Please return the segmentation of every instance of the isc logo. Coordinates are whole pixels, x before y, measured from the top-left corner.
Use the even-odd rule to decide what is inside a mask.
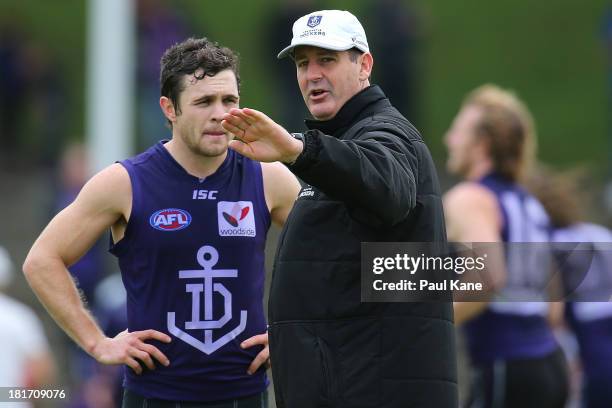
[[[163,231],[177,231],[186,228],[191,223],[192,217],[187,211],[174,208],[160,210],[151,215],[150,220],[150,225],[154,228]]]
[[[192,199],[197,200],[215,200],[217,199],[216,194],[219,192],[216,190],[203,190],[195,189],[197,190],[193,190]]]

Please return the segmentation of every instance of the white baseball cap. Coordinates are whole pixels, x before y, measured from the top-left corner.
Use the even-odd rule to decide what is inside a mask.
[[[301,45],[308,45],[336,51],[344,51],[355,47],[364,52],[369,52],[369,48],[365,32],[362,26],[356,17],[348,11],[336,10],[322,10],[311,13],[300,18],[293,23],[293,37],[290,45],[282,50],[276,58],[281,59],[291,54],[294,48]]]

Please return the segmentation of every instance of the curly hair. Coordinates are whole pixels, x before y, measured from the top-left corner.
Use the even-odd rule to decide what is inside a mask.
[[[190,38],[167,49],[161,59],[160,80],[161,95],[169,98],[175,108],[177,114],[180,114],[179,96],[185,88],[185,83],[183,79],[185,75],[193,75],[194,79],[200,80],[207,76],[213,76],[222,70],[231,69],[234,73],[237,81],[238,91],[240,87],[240,82],[238,54],[229,48],[221,46],[216,42],[211,41],[204,37],[198,39]]]

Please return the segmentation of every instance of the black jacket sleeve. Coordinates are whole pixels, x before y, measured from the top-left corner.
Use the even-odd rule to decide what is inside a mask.
[[[376,125],[369,128],[360,129],[357,136],[349,140],[343,140],[325,134],[318,130],[310,130],[304,134],[304,151],[289,168],[304,181],[316,187],[330,197],[344,202],[353,217],[359,221],[374,227],[392,226],[403,220],[416,205],[416,181],[415,177],[418,173],[418,162],[413,143],[400,130],[393,127]]]

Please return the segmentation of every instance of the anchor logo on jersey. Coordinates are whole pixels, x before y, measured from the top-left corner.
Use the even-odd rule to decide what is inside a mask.
[[[197,251],[197,260],[203,269],[199,270],[179,270],[179,279],[187,279],[192,280],[203,279],[203,283],[186,283],[186,292],[190,292],[192,296],[192,313],[191,320],[185,323],[185,329],[190,330],[204,330],[204,341],[194,337],[176,326],[175,312],[169,312],[167,316],[168,331],[178,338],[199,350],[209,355],[232,340],[246,329],[247,311],[243,309],[240,313],[240,321],[239,325],[216,340],[213,340],[213,329],[219,329],[226,325],[232,318],[232,295],[222,283],[213,282],[213,278],[238,278],[238,269],[213,269],[219,258],[218,252],[214,247],[204,245]],[[213,320],[213,291],[224,297],[224,315],[218,320]],[[204,320],[201,319],[201,299],[202,293],[204,298]]]

